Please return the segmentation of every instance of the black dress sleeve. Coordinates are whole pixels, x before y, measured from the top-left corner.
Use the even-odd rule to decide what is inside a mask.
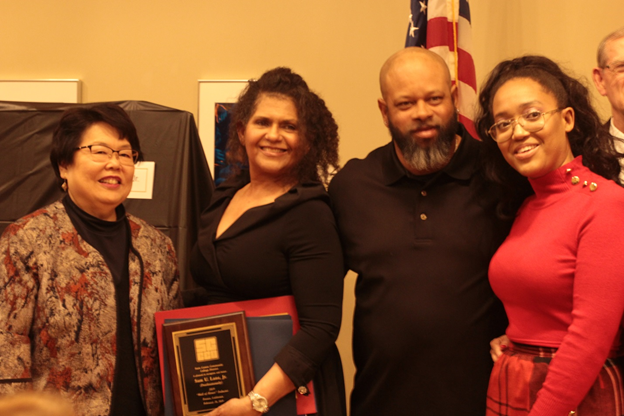
[[[283,225],[282,249],[287,253],[290,282],[298,313],[301,328],[298,332],[276,357],[276,362],[298,388],[310,381],[334,345],[340,329],[342,310],[343,284],[344,269],[342,251],[334,218],[330,208],[325,201],[312,200],[290,209],[279,222]]]

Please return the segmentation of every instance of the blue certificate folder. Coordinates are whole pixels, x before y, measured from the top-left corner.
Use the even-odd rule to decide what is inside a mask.
[[[292,337],[293,331],[293,323],[290,315],[273,315],[275,316],[251,317],[246,317],[248,333],[255,379],[257,381],[274,365],[274,358],[289,341]],[[296,416],[297,412],[295,392],[285,396],[271,407],[267,415],[272,416]],[[168,359],[162,360],[164,368],[165,416],[175,416],[171,383],[168,370]],[[165,323],[183,322],[187,319],[165,319]],[[162,348],[166,355],[166,349]]]

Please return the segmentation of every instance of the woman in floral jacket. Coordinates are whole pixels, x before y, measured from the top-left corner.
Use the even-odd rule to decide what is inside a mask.
[[[77,415],[162,415],[163,409],[154,321],[154,312],[180,307],[179,282],[175,252],[169,239],[147,223],[125,212],[122,202],[126,199],[131,189],[135,163],[142,157],[135,126],[122,108],[111,104],[102,104],[89,108],[74,108],[64,114],[54,134],[50,158],[56,174],[67,195],[61,200],[22,218],[7,228],[0,239],[0,394],[8,394],[27,389],[57,391],[73,402]]]

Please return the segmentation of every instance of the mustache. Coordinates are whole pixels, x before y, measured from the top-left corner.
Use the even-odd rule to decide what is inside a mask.
[[[426,122],[415,122],[409,130],[411,132],[419,131],[420,130],[427,129],[431,128],[440,129],[440,126],[438,125]]]

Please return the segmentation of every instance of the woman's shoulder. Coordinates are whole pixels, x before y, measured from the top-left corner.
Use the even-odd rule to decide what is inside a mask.
[[[624,203],[624,188],[612,180],[603,177],[587,169],[585,175],[579,175],[578,185],[577,183],[579,193],[588,197],[597,203],[612,203],[619,202]]]
[[[160,242],[168,245],[172,245],[171,239],[155,227],[146,221],[129,213],[126,213],[130,226],[131,233],[134,240],[148,240],[152,242]]]
[[[291,200],[290,204],[283,203],[285,207],[278,216],[283,219],[284,229],[296,234],[307,233],[324,235],[328,232],[334,233],[336,226],[334,215],[330,205],[330,199],[328,194],[323,185],[319,184],[318,187],[312,185],[304,186],[299,186],[291,190],[289,197]]]
[[[319,182],[309,182],[295,185],[285,194],[275,200],[275,210],[282,211],[306,211],[331,212],[330,205],[330,198],[328,193],[324,186]]]
[[[292,202],[286,212],[282,212],[278,217],[281,225],[280,229],[283,234],[283,244],[288,247],[287,250],[293,250],[305,253],[313,247],[322,247],[341,258],[340,243],[335,218],[331,208],[329,196],[323,185],[319,184],[317,186],[313,185],[299,186],[291,190],[290,198],[292,198]]]
[[[35,229],[45,231],[49,231],[51,227],[56,228],[61,228],[71,226],[70,220],[61,201],[57,201],[49,205],[34,211],[20,218],[8,226],[5,232],[12,232],[14,233],[20,230],[31,229]]]
[[[19,219],[7,227],[3,232],[0,241],[1,250],[5,250],[9,246],[17,253],[24,256],[29,256],[35,251],[44,255],[49,256],[61,246],[66,247],[71,245],[77,234],[61,202],[59,201],[39,209]]]
[[[140,255],[144,260],[157,258],[166,259],[169,264],[177,265],[177,257],[175,248],[171,239],[162,232],[152,225],[141,219],[131,214],[126,213],[130,229],[132,242],[132,246]]]
[[[607,179],[587,169],[583,172],[579,172],[577,178],[571,179],[573,193],[574,197],[568,202],[574,205],[573,210],[583,213],[582,217],[594,221],[600,221],[606,224],[616,224],[620,221],[624,221],[624,188],[612,180]]]

